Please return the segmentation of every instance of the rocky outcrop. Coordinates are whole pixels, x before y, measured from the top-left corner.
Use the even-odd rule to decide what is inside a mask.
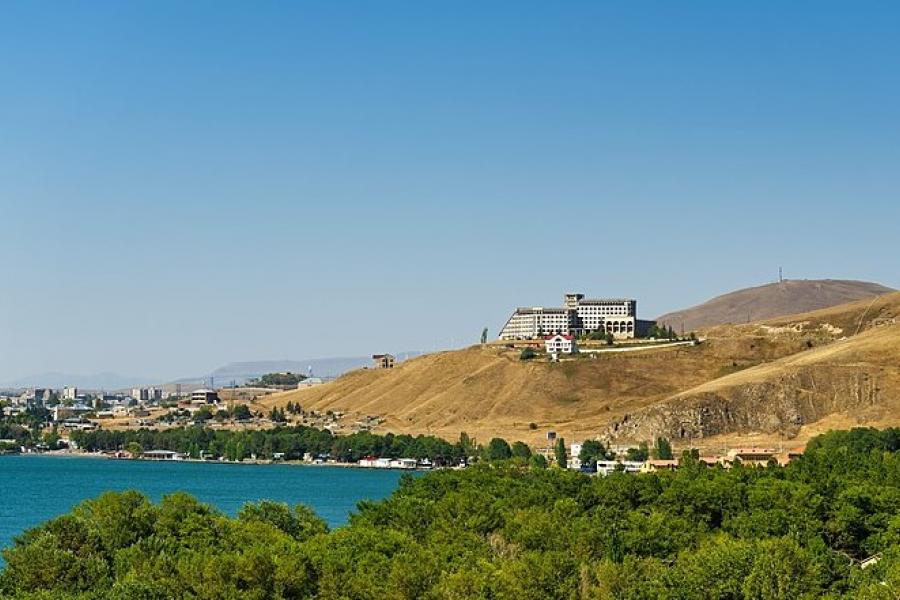
[[[792,438],[802,425],[812,423],[829,414],[847,412],[860,416],[872,416],[900,403],[900,370],[871,365],[815,365],[791,369],[772,379],[679,395],[647,409],[626,415],[611,424],[604,436],[607,440],[617,442],[653,439],[660,435],[676,440],[693,440],[735,432],[757,432],[783,435]]]

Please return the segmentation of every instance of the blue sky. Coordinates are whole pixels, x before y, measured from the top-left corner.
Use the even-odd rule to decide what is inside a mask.
[[[0,12],[0,382],[41,371],[109,372],[164,378],[199,374],[233,360],[300,358],[457,346],[476,341],[484,325],[495,333],[515,305],[557,305],[564,290],[638,298],[641,316],[649,318],[729,290],[773,280],[782,264],[788,277],[858,278],[900,287],[896,266],[900,217],[900,8],[891,2],[678,2],[168,2],[3,2]]]

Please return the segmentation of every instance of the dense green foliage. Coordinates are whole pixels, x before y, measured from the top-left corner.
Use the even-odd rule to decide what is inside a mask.
[[[308,510],[269,503],[247,505],[234,520],[177,493],[155,507],[137,493],[107,494],[22,535],[4,554],[8,566],[0,575],[0,596],[26,598],[196,598],[443,599],[490,598],[499,600],[590,599],[600,600],[679,599],[803,600],[815,598],[885,600],[900,596],[900,430],[859,430],[829,434],[812,441],[804,457],[786,468],[707,468],[689,459],[679,471],[639,475],[616,473],[604,478],[558,469],[527,468],[519,461],[483,463],[462,471],[445,470],[403,479],[400,488],[385,502],[363,502],[347,526],[331,532]],[[882,560],[863,571],[857,561],[878,552]]]
[[[330,431],[302,426],[287,427],[281,426],[266,430],[235,430],[215,429],[195,426],[160,430],[143,429],[123,431],[101,430],[86,432],[73,432],[71,436],[79,448],[89,451],[109,451],[127,448],[130,443],[137,443],[143,450],[158,449],[176,451],[197,458],[201,456],[223,457],[229,460],[242,460],[254,456],[258,459],[272,459],[277,453],[289,460],[300,460],[306,452],[315,456],[329,456],[344,462],[354,462],[365,456],[396,458],[404,457],[422,459],[427,458],[439,464],[456,462],[478,453],[479,449],[464,436],[456,445],[434,436],[384,435],[362,432],[343,436],[333,435]]]
[[[650,456],[650,451],[646,442],[643,442],[637,447],[628,448],[625,455],[625,460],[632,461],[642,462],[647,460]]]
[[[611,458],[615,458],[614,454],[608,452],[602,443],[597,440],[587,440],[582,443],[580,452],[578,457],[583,465],[596,465],[597,461],[604,460]]]
[[[306,379],[304,375],[287,372],[288,373],[271,373],[263,375],[258,379],[250,380],[247,385],[251,386],[268,387],[287,386],[285,387],[295,386],[300,382]]]
[[[42,428],[49,418],[49,411],[42,407],[34,407],[21,414],[10,416],[4,416],[0,411],[0,440],[9,440],[0,450],[12,450],[22,446],[32,446],[43,441]]]
[[[666,327],[665,325],[658,325],[654,323],[649,328],[645,337],[660,339],[676,339],[677,335],[671,326]]]
[[[561,468],[567,468],[567,455],[566,444],[564,438],[559,437],[556,442],[554,450],[554,454],[556,465]]]
[[[674,458],[673,450],[670,441],[663,437],[658,437],[652,450],[651,454],[654,459],[670,460]]]

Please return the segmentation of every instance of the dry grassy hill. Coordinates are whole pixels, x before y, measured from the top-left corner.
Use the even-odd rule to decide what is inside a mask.
[[[804,438],[817,432],[824,421],[838,428],[859,425],[900,425],[900,292],[845,305],[745,326],[712,328],[706,332],[715,339],[782,338],[806,338],[809,347],[803,351],[708,381],[611,423],[606,435],[613,439],[641,439],[661,431],[680,440],[703,440],[740,433],[761,436],[770,440]]]
[[[708,340],[699,346],[603,355],[560,363],[519,361],[517,351],[489,346],[428,355],[405,362],[392,370],[359,370],[323,386],[273,395],[261,401],[267,408],[297,401],[307,410],[350,412],[349,422],[366,415],[384,416],[383,431],[433,433],[455,440],[461,430],[484,440],[496,435],[540,444],[547,430],[555,430],[572,440],[603,434],[615,442],[628,443],[664,434],[682,443],[719,443],[723,436],[754,436],[757,442],[802,437],[830,419],[843,423],[900,421],[900,329],[900,292],[828,309],[741,326],[721,326],[702,331]]]
[[[745,323],[803,313],[844,304],[859,300],[889,293],[895,291],[879,284],[861,281],[827,280],[789,280],[740,290],[716,297],[700,305],[659,316],[657,321],[671,326],[677,330],[691,331],[716,325]]]

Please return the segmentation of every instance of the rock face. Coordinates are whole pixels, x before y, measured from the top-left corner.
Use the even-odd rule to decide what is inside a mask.
[[[897,413],[900,408],[900,352],[900,325],[891,326],[867,332],[854,339],[828,346],[750,369],[677,395],[658,404],[625,416],[611,424],[604,436],[608,441],[646,440],[661,436],[680,441],[699,440],[713,436],[742,432],[772,434],[789,439],[797,434],[801,426],[811,424],[829,415],[843,412],[859,422],[878,421]],[[897,357],[893,365],[883,360],[886,352]]]
[[[845,280],[786,280],[781,282],[736,291],[717,297],[697,306],[663,315],[657,318],[657,322],[669,325],[678,330],[692,331],[717,325],[745,323],[822,309],[888,293],[895,291],[876,283]]]

